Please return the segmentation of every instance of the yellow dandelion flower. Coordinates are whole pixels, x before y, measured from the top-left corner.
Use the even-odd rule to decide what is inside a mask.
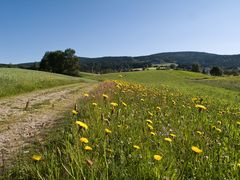
[[[202,153],[203,151],[197,147],[195,146],[193,146],[191,147],[192,151],[193,151],[198,154]]]
[[[85,145],[84,150],[88,151],[92,151],[92,148],[90,146],[86,146]]]
[[[212,129],[215,129],[216,127],[217,126],[212,126]]]
[[[108,134],[112,133],[112,131],[110,129],[106,128],[105,127],[105,132]]]
[[[170,138],[164,138],[165,141],[172,142],[172,139]]]
[[[148,124],[147,125],[150,130],[153,130],[154,129],[152,125]]]
[[[127,107],[127,104],[126,103],[122,101],[123,102],[121,102],[124,107]]]
[[[150,132],[151,135],[155,136],[157,134],[154,132]]]
[[[93,106],[97,106],[97,103],[92,103]]]
[[[117,103],[113,102],[111,103],[110,103],[113,107],[117,107],[119,105]]]
[[[204,106],[199,104],[196,104],[195,107],[201,110],[206,110],[208,109]]]
[[[42,156],[40,155],[33,155],[32,158],[32,160],[36,161],[40,161],[42,158]]]
[[[104,99],[108,99],[109,98],[108,95],[104,94],[102,95]]]
[[[137,145],[132,146],[136,149],[140,149],[141,148]]]
[[[87,138],[83,137],[81,137],[80,140],[80,142],[84,143],[88,143],[89,142]]]
[[[176,103],[173,99],[172,101],[173,105],[176,105]]]
[[[162,156],[158,155],[154,155],[154,157],[153,158],[158,161],[160,161],[162,158]]]
[[[200,131],[199,131],[195,131],[198,133],[196,134],[202,135],[205,133]]]
[[[150,124],[154,124],[153,123],[151,120],[147,119],[146,122]]]
[[[85,129],[88,129],[88,125],[81,121],[76,121],[75,123],[81,127]]]
[[[89,97],[89,94],[88,93],[84,93],[84,97]]]
[[[177,136],[175,134],[171,133],[170,136],[174,138],[175,137]]]
[[[76,110],[72,110],[72,114],[75,115],[79,114],[78,113]]]
[[[220,133],[223,131],[219,128],[216,128],[214,129]]]

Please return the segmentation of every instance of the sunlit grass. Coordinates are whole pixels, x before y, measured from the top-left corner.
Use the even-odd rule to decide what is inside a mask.
[[[67,126],[44,146],[40,146],[26,156],[10,173],[9,177],[13,178],[64,179],[239,179],[240,166],[239,141],[239,123],[240,113],[238,104],[219,104],[213,96],[191,96],[175,89],[161,86],[155,88],[135,83],[129,83],[125,81],[109,81],[101,84],[95,91],[88,93],[79,103],[78,108],[71,112],[67,118]],[[36,154],[42,159],[36,162],[31,157]]]
[[[98,78],[103,80],[106,79],[111,79],[116,80],[114,79],[124,80],[132,82],[135,82],[155,87],[160,87],[164,86],[170,88],[168,89],[173,89],[178,90],[186,94],[198,96],[209,96],[221,101],[217,102],[224,104],[229,103],[240,103],[240,76],[234,77],[230,76],[222,77],[215,77],[207,75],[200,73],[196,73],[187,71],[175,70],[153,70],[151,71],[132,72],[122,73],[116,73],[106,74]]]
[[[47,88],[62,85],[80,82],[83,82],[83,79],[67,76],[51,73],[43,72],[39,71],[27,70],[12,68],[0,68],[0,98],[2,97],[14,95],[32,91],[35,90]]]

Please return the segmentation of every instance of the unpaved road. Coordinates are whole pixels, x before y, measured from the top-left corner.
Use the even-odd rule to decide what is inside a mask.
[[[69,111],[73,108],[77,100],[82,97],[83,93],[91,90],[97,85],[93,83],[78,83],[76,84],[68,85],[39,91],[25,94],[9,98],[1,99],[0,102],[0,167],[4,165],[10,157],[34,139],[43,129],[50,128],[63,116],[64,112]],[[26,105],[28,106],[26,110]]]

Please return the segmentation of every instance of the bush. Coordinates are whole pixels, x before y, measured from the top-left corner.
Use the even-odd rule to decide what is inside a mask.
[[[223,74],[223,70],[219,67],[214,67],[210,70],[210,74],[213,76],[222,76]]]

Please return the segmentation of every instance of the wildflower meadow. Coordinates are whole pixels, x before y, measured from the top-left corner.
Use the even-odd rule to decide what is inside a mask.
[[[44,144],[38,144],[29,154],[21,156],[16,166],[6,175],[12,178],[16,177],[24,179],[32,178],[41,179],[239,179],[240,167],[240,143],[239,139],[240,117],[238,104],[229,106],[220,105],[211,97],[185,94],[181,91],[172,89],[165,86],[159,87],[152,87],[122,80],[112,81],[103,81],[94,91],[84,93],[83,97],[75,107],[66,116],[64,125]]]

